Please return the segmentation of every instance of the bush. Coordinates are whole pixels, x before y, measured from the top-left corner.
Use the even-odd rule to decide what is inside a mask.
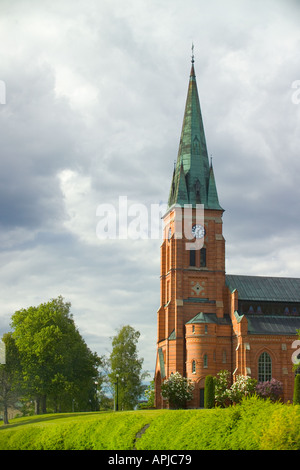
[[[232,403],[238,403],[245,397],[253,395],[255,392],[257,381],[248,376],[238,375],[235,381],[230,388],[229,393],[229,397]]]
[[[172,374],[168,379],[164,381],[161,387],[161,391],[163,398],[168,399],[169,405],[173,408],[184,408],[187,401],[191,400],[193,396],[194,385],[191,381],[186,378],[181,376],[180,372],[175,372],[177,373]]]
[[[214,377],[210,375],[207,375],[205,379],[204,401],[204,407],[208,409],[212,408],[214,407],[215,399],[215,384]]]
[[[279,399],[282,394],[283,390],[283,386],[281,382],[273,378],[272,377],[271,381],[259,382],[256,387],[256,392],[260,397],[265,398],[269,398],[273,401],[275,401],[279,400]]]
[[[260,441],[260,450],[300,450],[300,405],[280,405],[272,414],[272,419],[269,419],[267,424],[264,429]]]
[[[300,374],[297,374],[295,378],[294,386],[294,390],[293,401],[294,405],[300,405]]]
[[[45,415],[44,419],[23,426],[2,428],[0,431],[0,450],[108,450],[112,449],[117,450],[128,450],[133,449],[136,434],[147,424],[151,422],[151,414],[144,415],[143,412],[123,412],[118,413],[108,412],[109,413],[102,412],[84,416],[79,414],[66,419],[61,418],[51,419],[50,415]]]
[[[238,375],[234,383],[230,387],[229,384],[230,374],[228,370],[223,370],[218,373],[215,379],[215,399],[217,404],[222,407],[227,406],[231,403],[239,403],[244,397],[249,396],[254,394],[255,392],[257,381],[248,376]]]
[[[260,440],[264,429],[268,428],[269,422],[271,421],[274,410],[281,405],[275,404],[268,399],[262,399],[255,395],[253,396],[244,397],[238,405],[229,408],[235,409],[239,419],[236,420],[235,425],[231,430],[229,445],[231,450],[259,450],[260,446]]]
[[[228,394],[229,386],[230,374],[228,370],[223,370],[218,373],[216,378],[215,379],[215,398],[216,404],[222,407],[223,407],[229,404],[229,392]]]

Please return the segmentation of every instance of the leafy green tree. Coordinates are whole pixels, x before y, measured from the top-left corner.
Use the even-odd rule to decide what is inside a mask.
[[[184,408],[186,405],[186,401],[191,400],[193,396],[194,384],[188,379],[182,376],[178,371],[173,374],[171,374],[169,378],[165,380],[161,386],[161,392],[164,399],[168,400],[170,407],[175,408]]]
[[[127,325],[117,330],[117,334],[112,339],[112,351],[109,358],[110,373],[108,375],[112,388],[116,391],[117,408],[121,410],[127,410],[134,409],[143,393],[146,387],[141,383],[150,374],[142,371],[143,358],[138,358],[137,346],[138,340],[140,336],[140,332],[135,330],[132,326]]]
[[[154,378],[150,383],[148,387],[145,391],[145,396],[147,400],[147,405],[145,405],[149,408],[153,408],[155,403],[155,383]]]
[[[90,351],[76,327],[70,310],[71,304],[65,301],[60,297],[38,306],[19,310],[13,314],[11,325],[14,330],[12,334],[19,353],[22,370],[23,385],[26,389],[27,396],[35,399],[36,405],[35,413],[46,412],[46,397],[51,402],[55,410],[64,409],[71,409],[76,401],[77,407],[87,406],[90,395],[95,388],[94,383],[99,377],[98,368],[101,363],[101,359]]]

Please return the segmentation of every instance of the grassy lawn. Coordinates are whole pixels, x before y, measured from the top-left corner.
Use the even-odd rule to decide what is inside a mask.
[[[221,450],[300,449],[300,406],[276,404],[254,398],[246,400],[240,405],[223,409],[217,408],[209,410],[148,410],[120,412],[67,413],[43,415],[13,419],[8,426],[0,425],[0,450],[134,450]]]

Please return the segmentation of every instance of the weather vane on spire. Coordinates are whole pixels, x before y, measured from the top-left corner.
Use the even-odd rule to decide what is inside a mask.
[[[194,61],[194,45],[192,42],[192,61],[191,61],[193,65]]]

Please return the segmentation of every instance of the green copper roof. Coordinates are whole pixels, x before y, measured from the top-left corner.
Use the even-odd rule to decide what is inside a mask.
[[[247,315],[246,317],[248,321],[248,334],[271,335],[297,335],[297,332],[300,328],[300,317],[273,316],[269,315],[267,316],[263,316]]]
[[[180,142],[176,166],[174,170],[168,204],[169,207],[175,204],[182,206],[185,204],[192,204],[194,208],[196,204],[204,204],[204,208],[223,210],[219,204],[217,191],[212,167],[209,163],[205,136],[198,93],[194,65],[192,64],[182,129]]]
[[[217,318],[215,314],[206,314],[202,312],[201,312],[197,314],[197,315],[187,322],[187,324],[202,323],[217,323]]]
[[[168,340],[175,340],[176,339],[176,335],[175,328],[171,333],[168,338]]]
[[[211,165],[209,176],[208,190],[207,205],[210,209],[217,209],[217,210],[221,209],[219,203],[216,185],[214,175],[213,168]]]
[[[206,313],[200,312],[185,324],[189,324],[209,323],[218,324],[231,324],[230,318],[229,315],[225,314],[223,318],[218,318],[216,314],[212,313]]]
[[[166,377],[165,370],[165,366],[163,353],[162,348],[159,348],[158,351],[159,362],[160,364],[161,377],[164,378]]]
[[[294,278],[270,277],[256,276],[234,275],[226,275],[226,283],[232,293],[236,289],[238,292],[238,296],[239,300],[258,301],[296,302],[300,302],[300,278]]]

